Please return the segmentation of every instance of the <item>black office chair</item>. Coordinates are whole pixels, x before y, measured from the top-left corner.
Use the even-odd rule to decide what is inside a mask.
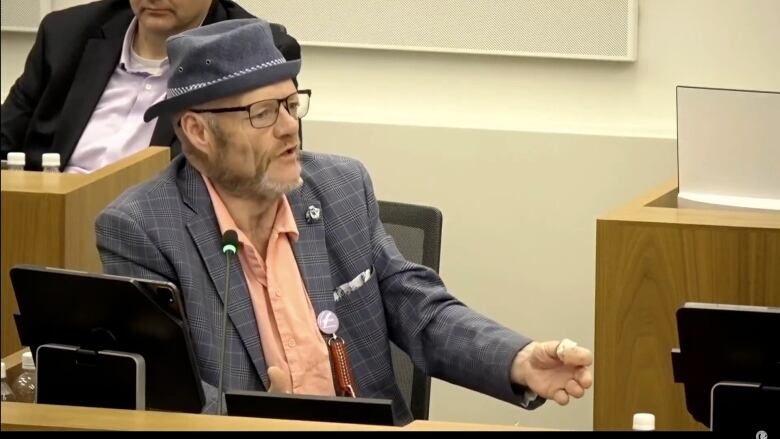
[[[388,234],[392,236],[400,252],[407,260],[427,266],[438,273],[440,256],[442,223],[442,213],[437,209],[432,207],[385,201],[378,201],[380,212],[380,218]],[[429,413],[430,389],[430,378],[414,366],[409,356],[394,344],[391,343],[391,353],[395,377],[415,420],[427,420]]]

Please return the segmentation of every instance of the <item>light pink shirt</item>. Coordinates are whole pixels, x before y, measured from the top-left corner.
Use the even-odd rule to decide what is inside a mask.
[[[240,230],[208,178],[204,177],[222,234],[229,229],[236,230],[241,246],[239,257],[251,298],[261,340],[264,357],[267,367],[276,366],[285,372],[286,384],[296,394],[333,396],[335,393],[327,345],[317,326],[314,311],[298,268],[289,239],[297,240],[299,235],[293,214],[286,196],[282,196],[268,243],[265,261],[245,233]]]
[[[126,32],[120,59],[82,135],[64,172],[89,173],[148,147],[158,118],[147,122],[143,122],[143,114],[150,106],[164,98],[169,71],[169,64],[167,59],[160,61],[146,60],[133,53],[132,47],[138,20],[134,18]]]

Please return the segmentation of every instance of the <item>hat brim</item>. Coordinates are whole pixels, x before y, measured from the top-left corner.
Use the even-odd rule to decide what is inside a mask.
[[[154,118],[175,113],[206,102],[242,93],[251,90],[273,84],[286,79],[294,79],[300,71],[301,60],[293,60],[235,77],[170,98],[161,101],[148,108],[144,115],[144,121],[148,122]]]

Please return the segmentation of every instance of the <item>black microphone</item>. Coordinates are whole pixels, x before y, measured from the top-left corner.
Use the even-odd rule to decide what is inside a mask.
[[[223,375],[226,351],[225,347],[226,341],[226,331],[229,302],[230,284],[230,267],[231,255],[235,256],[240,245],[236,231],[231,229],[226,231],[222,237],[222,250],[226,257],[226,278],[224,294],[224,304],[222,326],[223,324],[220,357],[218,390],[217,397],[218,399],[217,414],[222,416],[223,384]]]

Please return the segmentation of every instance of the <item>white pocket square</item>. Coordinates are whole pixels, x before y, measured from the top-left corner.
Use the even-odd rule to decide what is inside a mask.
[[[337,302],[344,297],[350,294],[361,287],[370,279],[373,274],[373,267],[361,273],[350,281],[338,287],[334,292],[334,301]]]

